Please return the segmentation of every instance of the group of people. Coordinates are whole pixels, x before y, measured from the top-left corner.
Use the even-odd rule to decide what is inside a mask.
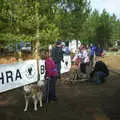
[[[87,46],[89,45],[81,45],[75,55],[72,60],[75,62],[78,61],[78,67],[80,71],[80,73],[83,73],[83,76],[88,78],[89,83],[90,82],[93,82],[97,84],[103,83],[105,80],[104,78],[109,75],[109,69],[108,71],[107,67],[104,62],[100,61],[101,60],[96,60],[96,64],[94,66],[94,56],[102,56],[103,52],[103,50],[100,46],[96,47],[93,45],[89,47]],[[44,53],[45,57],[45,62],[46,74],[46,78],[48,81],[48,90],[47,90],[49,94],[48,95],[49,101],[54,100],[54,101],[57,100],[56,93],[56,84],[58,79],[61,79],[61,72],[60,74],[61,68],[61,61],[65,61],[63,59],[63,55],[65,52],[65,48],[64,50],[61,43],[62,42],[58,40],[55,45],[52,49],[51,54],[49,54],[49,50],[48,50]],[[69,53],[70,55],[70,50]],[[90,67],[91,66],[93,67]],[[90,69],[92,70],[89,70]]]
[[[95,45],[91,45],[89,48],[88,45],[81,45],[73,58],[73,60],[75,63],[77,59],[78,63],[78,69],[80,70],[80,74],[81,72],[84,79],[84,77],[88,79],[89,82],[93,82],[97,84],[103,83],[105,80],[104,78],[109,75],[109,71],[107,67],[103,61],[99,60],[99,57],[102,57],[104,55],[103,50],[103,48],[99,45],[96,47]]]

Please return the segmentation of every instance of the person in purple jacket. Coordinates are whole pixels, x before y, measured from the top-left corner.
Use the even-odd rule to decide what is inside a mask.
[[[48,78],[49,87],[48,85],[49,89],[49,98],[48,96],[50,102],[50,100],[55,100],[53,101],[57,100],[56,93],[56,85],[58,72],[57,71],[56,66],[54,62],[49,55],[49,53],[47,50],[45,54],[46,55],[45,62],[46,76],[46,78]]]

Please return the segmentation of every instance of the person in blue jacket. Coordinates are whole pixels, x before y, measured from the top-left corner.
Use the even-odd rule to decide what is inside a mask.
[[[90,48],[90,58],[91,66],[93,66],[94,58],[96,47],[95,45],[91,45]]]
[[[103,49],[101,45],[99,44],[95,50],[95,52],[96,56],[101,57],[103,52]]]

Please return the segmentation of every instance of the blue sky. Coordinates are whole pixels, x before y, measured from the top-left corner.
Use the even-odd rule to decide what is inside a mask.
[[[89,0],[91,1],[91,5],[93,9],[96,9],[101,13],[104,8],[107,9],[105,10],[111,14],[115,13],[115,14],[120,20],[120,0]]]

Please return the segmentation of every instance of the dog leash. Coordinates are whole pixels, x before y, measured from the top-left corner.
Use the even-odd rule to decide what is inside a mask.
[[[49,102],[49,79],[51,78],[47,79],[47,99],[46,97],[47,101],[47,105]]]
[[[47,110],[48,106],[49,100],[49,78],[46,79],[47,83],[45,96],[45,110],[47,113],[48,108]]]

